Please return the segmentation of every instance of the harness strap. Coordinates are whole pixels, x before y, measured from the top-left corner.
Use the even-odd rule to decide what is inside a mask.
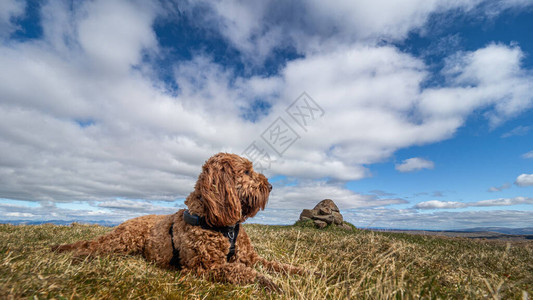
[[[173,254],[173,255],[169,263],[171,265],[170,266],[174,267],[178,270],[181,270],[181,267],[179,255],[179,251],[175,246],[174,244],[173,227],[174,224],[172,223],[169,229],[169,233],[171,237],[172,250]]]
[[[205,220],[205,218],[190,214],[186,209],[183,215],[185,221],[189,224],[195,226],[199,226],[205,229],[214,231],[222,233],[229,240],[230,244],[229,252],[227,255],[227,261],[229,262],[231,258],[235,255],[235,246],[239,231],[240,227],[240,223],[238,223],[233,226],[219,227],[215,227],[209,226]],[[172,252],[173,255],[169,263],[169,265],[177,269],[181,271],[182,267],[180,263],[179,249],[175,247],[174,241],[173,228],[174,223],[172,223],[169,229],[169,234],[171,238]]]
[[[195,226],[199,226],[204,229],[219,232],[223,234],[228,239],[230,243],[230,247],[229,252],[227,256],[227,262],[235,255],[235,246],[239,231],[240,223],[238,223],[232,226],[227,226],[219,227],[211,226],[206,222],[205,218],[195,215],[190,214],[188,210],[185,210],[183,214],[184,221],[189,224]]]
[[[237,238],[239,232],[240,224],[238,224],[240,223],[236,224],[233,230],[228,232],[227,237],[225,233],[225,236],[229,239],[230,243],[230,247],[229,252],[227,256],[227,261],[229,261],[235,254],[235,246]]]

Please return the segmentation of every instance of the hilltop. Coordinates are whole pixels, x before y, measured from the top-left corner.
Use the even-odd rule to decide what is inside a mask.
[[[299,265],[313,271],[319,271],[323,276],[287,276],[279,274],[269,274],[283,290],[283,294],[270,294],[256,285],[240,286],[220,284],[158,268],[139,257],[124,257],[112,256],[74,262],[70,254],[58,254],[49,252],[49,245],[91,238],[113,229],[95,225],[58,226],[54,225],[0,225],[0,298],[123,298],[189,299],[193,298],[222,299],[274,298],[285,299],[303,298],[308,299],[337,299],[434,298],[518,298],[533,294],[533,241],[508,242],[470,239],[359,230],[349,231],[338,229],[317,230],[304,223],[292,226],[244,225],[258,252],[266,258]]]

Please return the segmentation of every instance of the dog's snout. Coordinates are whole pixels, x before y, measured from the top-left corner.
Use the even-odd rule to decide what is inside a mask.
[[[270,183],[268,184],[269,190],[270,191],[272,191],[272,187],[273,188],[271,184]]]

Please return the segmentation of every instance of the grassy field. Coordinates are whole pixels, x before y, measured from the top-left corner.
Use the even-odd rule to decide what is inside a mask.
[[[112,229],[104,227],[83,225],[63,226],[46,225],[34,226],[0,225],[0,299],[79,299],[125,299],[130,298],[153,299],[254,299],[258,298],[291,299],[435,299],[442,298],[479,299],[529,299],[533,293],[533,242],[508,243],[495,241],[483,241],[392,233],[380,233],[358,230],[352,232],[330,229],[320,231],[303,224],[299,226],[244,225],[259,253],[266,258],[299,265],[308,269],[321,272],[322,276],[304,276],[277,274],[268,275],[282,288],[283,293],[268,293],[257,285],[237,286],[216,283],[158,268],[146,262],[140,257],[102,257],[90,260],[74,261],[69,254],[56,254],[49,251],[49,245],[92,238]]]

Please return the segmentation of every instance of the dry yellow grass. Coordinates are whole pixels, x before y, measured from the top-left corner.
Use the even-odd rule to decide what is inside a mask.
[[[363,231],[348,232],[332,229],[321,231],[303,226],[281,226],[245,225],[256,249],[264,257],[298,265],[320,272],[323,276],[289,276],[281,274],[269,274],[284,292],[278,294],[265,292],[259,285],[237,286],[215,283],[191,276],[182,276],[176,272],[160,269],[138,257],[122,257],[112,256],[74,262],[69,254],[57,254],[49,252],[49,245],[91,238],[112,229],[106,227],[81,225],[67,226],[42,225],[38,226],[22,226],[0,225],[0,299],[34,298],[39,299],[235,299],[263,298],[284,299],[435,299],[439,298],[484,299],[522,299],[533,293],[533,242],[526,242],[509,244],[505,243]]]

